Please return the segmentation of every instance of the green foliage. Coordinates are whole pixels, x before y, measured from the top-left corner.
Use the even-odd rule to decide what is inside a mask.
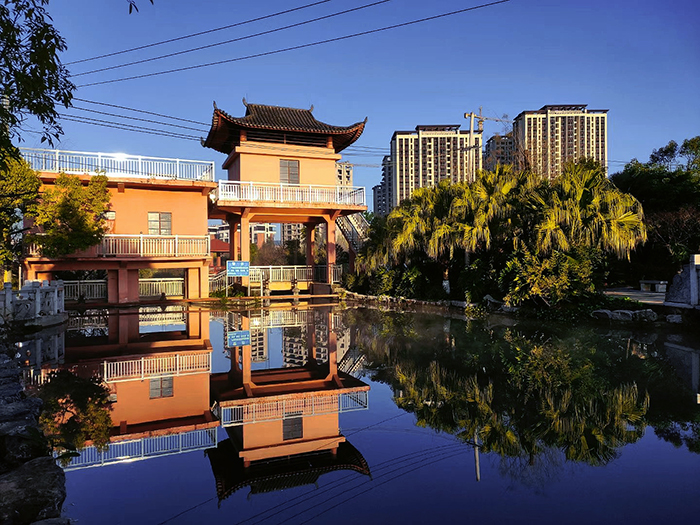
[[[644,206],[646,223],[649,233],[649,242],[632,256],[630,264],[615,264],[613,270],[632,285],[645,278],[670,280],[687,261],[689,254],[700,252],[700,136],[684,140],[680,147],[673,140],[663,147],[653,151],[647,163],[641,163],[635,159],[624,167],[623,171],[612,175],[611,179],[618,188],[635,196]]]
[[[54,447],[73,451],[82,449],[87,441],[92,441],[98,450],[103,451],[107,449],[112,424],[110,412],[109,391],[105,385],[95,378],[86,379],[77,376],[65,369],[53,374],[48,381],[39,388],[37,394],[44,402],[40,423],[42,430]]]
[[[13,263],[17,261],[21,253],[21,234],[23,230],[23,217],[32,215],[35,211],[38,194],[41,183],[37,174],[21,159],[10,159],[4,149],[0,151],[5,162],[0,163],[0,266],[5,269],[9,269]]]
[[[603,282],[599,275],[603,254],[608,253],[620,258],[628,258],[633,249],[646,239],[642,208],[635,198],[618,190],[607,178],[601,166],[590,159],[567,165],[561,176],[553,181],[540,178],[528,172],[516,172],[512,168],[499,166],[493,171],[480,171],[472,184],[440,182],[438,186],[416,190],[411,198],[404,201],[384,220],[375,219],[371,224],[370,236],[359,259],[360,271],[386,274],[391,268],[403,273],[416,267],[425,276],[430,265],[436,265],[450,283],[451,297],[479,302],[486,294],[503,297],[510,303],[517,304],[530,300],[547,305],[595,291]],[[394,281],[393,295],[400,294],[396,284],[407,279],[414,294],[425,294],[440,288],[416,286],[408,274]]]
[[[254,265],[267,266],[271,265],[275,266],[280,265],[284,265],[286,261],[286,257],[283,248],[276,245],[272,239],[267,239],[259,249],[257,245],[251,244],[251,255],[250,262]],[[253,246],[255,246],[255,250],[253,250]]]
[[[59,54],[66,50],[66,43],[51,24],[51,19],[45,8],[49,0],[6,0],[0,7],[0,31],[2,38],[0,57],[0,99],[0,132],[0,150],[8,153],[17,159],[18,153],[12,143],[13,139],[21,139],[20,128],[29,116],[34,116],[41,123],[41,141],[51,144],[63,133],[58,121],[57,105],[69,107],[75,87],[70,81],[68,72],[59,59]],[[0,161],[6,161],[5,156]]]
[[[52,187],[46,187],[36,210],[34,224],[41,229],[42,234],[30,236],[30,240],[39,244],[43,254],[52,257],[65,255],[94,246],[100,242],[105,232],[104,214],[109,208],[110,194],[107,188],[107,177],[103,175],[92,176],[85,187],[78,176],[61,173]]]

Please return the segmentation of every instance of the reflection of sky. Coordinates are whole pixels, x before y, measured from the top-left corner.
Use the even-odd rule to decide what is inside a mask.
[[[565,461],[557,450],[538,456],[532,467],[526,461],[504,460],[494,454],[481,454],[481,482],[475,482],[474,449],[458,442],[451,436],[415,426],[415,416],[396,408],[389,385],[363,380],[371,385],[368,410],[340,414],[340,430],[366,459],[372,472],[371,479],[345,470],[322,475],[317,485],[248,497],[247,488],[235,493],[218,507],[210,463],[201,451],[66,473],[68,494],[63,514],[82,523],[242,523],[302,523],[310,520],[314,523],[533,523],[543,524],[580,523],[695,523],[700,513],[700,489],[697,482],[700,471],[700,456],[658,439],[650,427],[643,438],[618,450],[619,457],[603,468]],[[210,322],[213,372],[229,371],[230,363],[223,353],[223,324]],[[268,334],[270,361],[260,366],[281,367],[282,329],[271,329]],[[219,440],[227,438],[224,430],[218,429]]]
[[[372,480],[346,470],[321,476],[317,488],[310,486],[248,497],[246,488],[234,494],[218,508],[210,465],[201,451],[102,468],[86,469],[67,473],[68,497],[64,506],[68,516],[82,523],[161,523],[191,508],[197,507],[167,523],[236,523],[257,516],[248,523],[256,523],[270,513],[260,514],[275,506],[305,502],[293,508],[280,507],[281,513],[261,523],[301,523],[345,500],[349,500],[316,518],[315,523],[412,523],[553,523],[664,523],[673,521],[695,523],[700,509],[698,481],[700,457],[657,439],[650,429],[641,440],[620,450],[620,457],[604,468],[564,462],[536,467],[544,474],[533,487],[503,473],[500,457],[481,454],[481,483],[475,481],[473,448],[455,444],[453,437],[415,426],[414,417],[399,410],[391,400],[391,391],[386,385],[371,383],[369,410],[340,415],[342,431],[367,460],[372,472]],[[226,435],[220,430],[219,440]]]

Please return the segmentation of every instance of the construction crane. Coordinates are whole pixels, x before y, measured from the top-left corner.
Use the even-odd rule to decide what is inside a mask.
[[[506,118],[501,118],[487,117],[482,115],[482,106],[480,106],[478,115],[473,112],[463,114],[465,119],[470,119],[470,133],[474,133],[474,120],[477,120],[477,132],[483,132],[483,126],[484,120],[488,120],[495,121],[512,125],[513,121]],[[508,117],[505,114],[504,117]]]

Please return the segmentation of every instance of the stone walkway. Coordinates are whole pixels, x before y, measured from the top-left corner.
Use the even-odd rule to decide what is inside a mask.
[[[663,305],[665,298],[665,293],[651,292],[646,292],[630,287],[626,287],[624,288],[613,288],[605,290],[604,293],[607,295],[619,297],[629,297],[630,299],[638,301],[644,304],[659,305]]]

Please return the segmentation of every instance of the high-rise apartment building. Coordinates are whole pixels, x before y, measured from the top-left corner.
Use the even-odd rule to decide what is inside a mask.
[[[513,133],[510,132],[504,135],[495,135],[488,139],[485,144],[483,165],[485,170],[493,170],[498,164],[505,165],[516,165],[516,151]]]
[[[598,161],[607,170],[607,110],[589,110],[586,105],[547,105],[536,111],[524,111],[516,117],[513,127],[514,147],[522,154],[527,165],[544,176],[553,178],[561,174],[564,163],[584,158],[591,158]]]
[[[422,125],[416,127],[414,131],[396,131],[391,138],[391,155],[384,158],[382,183],[374,188],[375,208],[375,213],[385,215],[402,201],[410,197],[417,188],[433,186],[444,179],[453,182],[472,181],[482,165],[481,147],[482,143],[481,131],[468,132],[460,129],[460,125]]]

